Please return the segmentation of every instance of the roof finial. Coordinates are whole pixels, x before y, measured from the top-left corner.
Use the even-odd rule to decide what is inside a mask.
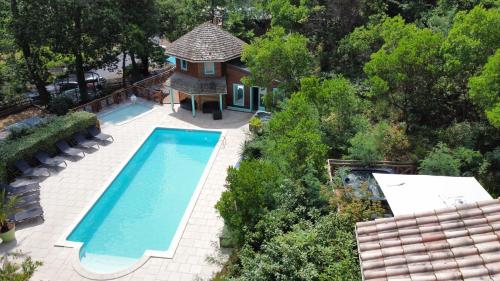
[[[223,22],[222,10],[218,7],[215,9],[214,9],[212,22],[213,24],[218,26],[222,26]]]

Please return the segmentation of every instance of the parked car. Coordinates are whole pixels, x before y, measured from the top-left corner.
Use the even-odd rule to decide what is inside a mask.
[[[59,91],[66,91],[66,90],[78,88],[78,82],[76,74],[71,74],[66,77],[57,79],[54,84],[58,87]],[[87,84],[87,87],[92,88],[97,88],[101,89],[105,86],[106,80],[96,72],[92,72],[88,71],[90,72],[85,72],[85,80]]]
[[[79,104],[81,100],[79,87],[72,89],[70,89],[63,91],[59,94],[56,96],[64,96],[71,99],[72,100],[74,104]],[[97,97],[102,93],[99,89],[93,88],[88,88],[87,91],[89,98],[89,99],[93,99]]]

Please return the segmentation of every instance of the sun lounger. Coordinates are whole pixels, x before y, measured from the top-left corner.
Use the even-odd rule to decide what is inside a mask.
[[[34,155],[37,160],[42,164],[51,167],[58,167],[61,165],[59,164],[64,164],[67,168],[67,164],[65,160],[65,159],[59,156],[51,157],[45,152],[41,151],[39,151]]]
[[[17,177],[16,180],[10,183],[9,186],[11,186],[15,188],[29,185],[36,184],[38,185],[39,181],[35,179],[26,178],[22,177]]]
[[[41,186],[37,183],[33,183],[28,185],[18,186],[16,187],[11,185],[1,184],[0,185],[0,190],[2,189],[6,190],[6,192],[8,196],[12,196],[13,195],[18,196],[31,193],[38,192]]]
[[[114,140],[114,139],[111,135],[103,133],[95,126],[90,126],[92,127],[87,128],[88,133],[95,139],[101,141],[109,141],[110,138],[113,142]]]
[[[17,223],[19,223],[25,221],[41,218],[43,219],[43,210],[39,204],[40,203],[36,203],[26,207],[25,209],[18,212],[14,215],[10,217],[10,219]]]
[[[16,203],[14,207],[16,209],[23,209],[27,208],[29,209],[31,205],[38,203],[39,205],[40,200],[40,196],[39,192],[35,192],[33,193],[20,196],[17,197]]]
[[[72,135],[73,139],[76,141],[77,145],[77,147],[88,149],[96,146],[97,150],[99,148],[99,144],[96,142],[95,141],[86,139],[84,135],[80,133],[76,133]]]
[[[50,172],[48,169],[41,167],[37,167],[35,168],[30,166],[26,161],[22,160],[19,160],[15,162],[15,166],[18,170],[22,172],[23,176],[32,177],[46,177],[50,176]]]
[[[69,145],[66,141],[62,140],[56,143],[57,148],[61,151],[62,154],[73,157],[83,157],[85,156],[85,152],[82,150],[78,148],[74,148],[69,146]],[[83,154],[83,156],[80,156],[80,154]]]

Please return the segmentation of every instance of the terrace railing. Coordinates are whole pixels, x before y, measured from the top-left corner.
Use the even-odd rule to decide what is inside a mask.
[[[96,113],[100,112],[103,109],[115,104],[119,104],[129,99],[132,94],[158,103],[162,105],[165,94],[160,90],[151,88],[154,86],[163,84],[173,73],[175,69],[175,66],[169,66],[168,68],[163,70],[159,73],[121,89],[117,90],[106,96],[97,99],[72,109],[72,111],[86,111]]]
[[[327,161],[330,180],[332,180],[334,173],[337,169],[342,167],[351,168],[389,168],[394,170],[396,174],[416,174],[417,170],[417,166],[415,162],[407,161],[377,161],[367,164],[363,163],[362,161],[354,160],[332,159],[328,159]]]
[[[33,104],[32,103],[31,99],[27,98],[24,98],[18,99],[12,102],[6,103],[0,103],[0,117],[8,116],[8,115],[20,112],[29,107]]]

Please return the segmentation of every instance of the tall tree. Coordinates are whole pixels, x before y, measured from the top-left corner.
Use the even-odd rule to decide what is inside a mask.
[[[114,0],[100,0],[90,1],[68,0],[52,0],[52,7],[55,15],[53,19],[55,22],[52,34],[53,41],[52,44],[54,51],[67,55],[73,56],[74,60],[74,68],[76,72],[81,99],[84,101],[88,99],[87,87],[85,79],[85,70],[97,67],[101,67],[115,62],[118,52],[116,48],[119,41],[120,23],[120,15],[116,7],[118,7],[118,1]]]
[[[36,87],[43,103],[47,103],[49,99],[49,94],[45,86],[47,80],[49,75],[46,65],[46,51],[45,47],[47,43],[47,36],[46,38],[48,23],[47,18],[50,17],[51,11],[48,1],[43,0],[39,1],[10,0],[11,20],[11,31],[15,41],[23,55],[29,79]]]
[[[382,48],[371,56],[371,60],[365,65],[364,69],[370,79],[372,90],[378,101],[390,106],[391,110],[383,109],[383,113],[395,112],[397,116],[389,116],[382,114],[388,117],[393,117],[398,121],[403,121],[409,124],[409,129],[414,129],[414,126],[426,126],[433,127],[441,125],[449,119],[444,112],[447,110],[445,96],[436,88],[442,73],[441,66],[443,62],[439,50],[444,39],[442,34],[433,32],[429,29],[419,29],[413,24],[404,24],[403,20],[399,18],[396,25],[384,25],[389,28],[381,32],[384,42]]]
[[[269,31],[265,36],[255,39],[252,43],[244,48],[242,59],[248,66],[253,74],[247,78],[247,83],[263,87],[272,88],[276,86],[285,92],[289,96],[300,87],[300,79],[312,73],[314,64],[313,56],[307,48],[308,39],[301,35],[296,33],[287,34],[283,28],[276,27]]]
[[[459,118],[477,118],[474,111],[470,110],[473,107],[467,94],[469,78],[478,73],[491,55],[500,47],[500,8],[495,8],[487,9],[481,6],[477,6],[470,11],[462,11],[457,13],[452,27],[446,39],[443,43],[441,49],[445,60],[444,69],[446,73],[442,82],[442,86],[455,102],[455,108],[460,109],[455,115]]]
[[[489,58],[487,63],[480,74],[471,78],[469,81],[469,94],[472,98],[480,107],[484,109],[486,115],[490,123],[496,128],[500,128],[500,49],[497,49],[495,54]]]
[[[132,0],[119,1],[122,29],[122,50],[127,51],[132,57],[136,55],[142,60],[140,72],[144,75],[149,75],[149,62],[152,55],[158,51],[159,46],[153,42],[152,38],[160,34],[160,14],[158,10],[157,0],[142,0],[138,1]]]

